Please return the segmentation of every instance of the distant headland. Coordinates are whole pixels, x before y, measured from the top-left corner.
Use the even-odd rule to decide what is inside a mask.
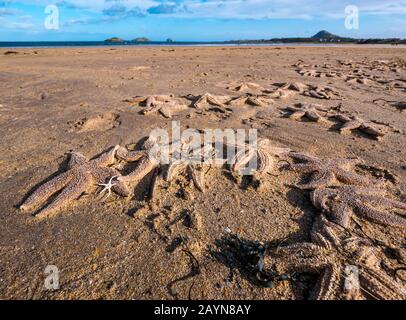
[[[145,37],[140,37],[133,39],[135,40],[130,40],[128,41],[118,37],[114,37],[104,40],[105,42],[114,43],[122,43],[126,42],[139,43],[146,43],[151,42],[151,40]]]
[[[237,40],[227,41],[224,43],[250,44],[285,43],[338,43],[371,44],[406,44],[406,39],[393,38],[381,39],[377,38],[359,39],[347,37],[342,37],[331,33],[325,30],[323,30],[310,37],[301,37],[279,38],[266,39],[254,40]]]
[[[356,44],[406,44],[406,39],[392,38],[372,38],[360,39],[348,37],[342,37],[331,33],[323,29],[311,37],[298,37],[276,38],[267,39],[245,40],[214,41],[203,41],[205,42],[198,41],[178,42],[169,38],[165,41],[152,41],[145,37],[140,37],[133,40],[124,40],[118,37],[114,37],[104,40],[104,42],[111,43],[127,43],[125,44],[138,43],[144,44],[151,43],[170,43],[174,44],[178,43],[180,44],[185,43],[220,44],[279,44],[277,43],[285,44],[294,43],[315,44],[326,43],[347,44],[351,43]]]

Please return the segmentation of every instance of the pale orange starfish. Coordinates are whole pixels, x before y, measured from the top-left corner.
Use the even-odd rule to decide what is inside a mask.
[[[28,197],[20,207],[21,210],[26,211],[30,210],[36,207],[46,200],[51,196],[61,190],[62,190],[51,203],[40,210],[35,216],[40,219],[52,216],[59,210],[77,198],[83,193],[91,189],[96,185],[101,185],[105,187],[105,190],[111,190],[121,196],[128,196],[129,192],[126,186],[119,181],[112,182],[116,176],[119,180],[120,172],[108,166],[113,164],[115,160],[115,155],[118,145],[111,150],[92,160],[88,160],[84,155],[75,152],[71,154],[67,170],[51,180],[43,184]]]

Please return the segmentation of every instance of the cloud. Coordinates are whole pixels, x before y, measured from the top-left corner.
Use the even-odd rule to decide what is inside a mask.
[[[123,5],[119,4],[116,4],[104,10],[103,9],[102,13],[105,17],[106,16],[119,19],[124,19],[132,17],[140,17],[144,16],[140,8],[137,7],[129,9]]]
[[[345,7],[349,4],[358,6],[361,16],[368,16],[378,15],[383,16],[406,15],[406,0],[349,0],[348,2],[319,0],[167,0],[58,0],[57,5],[74,11],[76,16],[64,25],[106,23],[126,19],[160,15],[166,17],[186,19],[220,19],[224,20],[233,19],[284,19],[307,20],[334,20],[345,19]],[[17,0],[12,2],[23,3],[27,5],[47,6],[50,0]],[[8,6],[9,0],[0,0],[0,16],[10,14]],[[3,2],[7,7],[1,7]]]
[[[33,29],[35,25],[29,22],[24,22],[10,21],[0,16],[0,21],[1,29],[23,30],[25,30]]]
[[[0,7],[0,16],[15,15],[19,13],[19,11],[18,10],[10,9],[2,7]]]
[[[107,23],[136,17],[137,18],[144,17],[145,15],[140,8],[136,7],[130,9],[120,4],[117,3],[107,8],[102,10],[101,15],[96,17],[86,17],[70,19],[67,21],[62,23],[62,26],[87,25],[92,24]]]
[[[151,14],[172,14],[176,12],[177,6],[178,5],[172,4],[159,4],[161,5],[154,6],[147,9],[147,12]]]

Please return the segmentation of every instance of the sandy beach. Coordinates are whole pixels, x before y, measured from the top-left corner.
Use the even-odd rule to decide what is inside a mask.
[[[127,183],[131,196],[121,197],[116,194],[106,197],[98,194],[96,186],[50,216],[38,219],[32,215],[36,210],[23,211],[19,208],[37,188],[67,169],[70,152],[78,152],[91,159],[117,145],[131,150],[155,128],[170,129],[173,120],[179,121],[182,129],[258,129],[259,137],[267,139],[275,146],[322,159],[359,158],[359,163],[353,168],[358,174],[383,183],[386,198],[406,204],[406,49],[383,47],[184,47],[129,47],[0,49],[0,58],[0,299],[307,299],[311,297],[320,278],[322,266],[293,272],[280,259],[265,257],[266,267],[286,277],[278,277],[268,286],[252,275],[239,254],[238,244],[266,244],[270,249],[314,241],[311,231],[320,216],[334,220],[311,202],[311,189],[297,188],[308,181],[310,175],[280,167],[277,174],[268,174],[261,178],[260,187],[248,179],[236,180],[227,167],[211,167],[205,171],[205,191],[201,191],[187,174],[180,174],[170,183],[163,183],[156,188],[153,201],[149,201],[151,172],[138,183]],[[373,270],[385,284],[376,284],[366,276],[367,287],[357,298],[370,299],[389,290],[395,299],[405,297],[406,225],[393,226],[368,219],[368,213],[355,209],[347,225],[338,228],[347,238],[362,237],[374,251]],[[146,107],[140,97],[171,94],[184,107],[170,111]],[[57,266],[60,278],[58,290],[48,290],[44,285],[46,266]],[[346,248],[347,252],[330,255],[330,260],[342,266],[353,265],[358,251]],[[136,169],[137,163],[116,160],[113,166],[124,176]],[[221,102],[217,106],[209,101],[201,107],[195,104],[207,92]],[[381,207],[387,214],[405,218],[406,210]],[[351,130],[339,130],[353,120],[360,122]],[[230,244],[230,235],[238,235],[237,249]],[[343,286],[343,279],[335,279],[337,286]],[[368,203],[366,196],[359,201]]]

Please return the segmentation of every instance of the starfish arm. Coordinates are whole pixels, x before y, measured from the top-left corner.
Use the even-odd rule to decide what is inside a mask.
[[[363,291],[375,298],[382,300],[406,300],[406,286],[399,283],[390,278],[387,274],[380,270],[375,270],[371,268],[365,267],[367,268],[360,268],[359,276],[360,278],[360,284]]]
[[[191,164],[189,164],[188,167],[189,170],[194,184],[197,189],[201,192],[203,192],[205,191],[204,180],[204,173],[201,167],[199,170],[197,167],[197,165]]]
[[[312,162],[319,163],[321,162],[319,158],[305,154],[300,153],[296,152],[290,152],[288,155],[295,160],[305,162]]]
[[[158,187],[160,185],[161,179],[160,169],[159,168],[155,168],[154,170],[150,184],[148,197],[150,201],[155,200]]]
[[[157,167],[158,163],[153,159],[152,159],[147,155],[142,158],[133,172],[126,176],[120,176],[117,180],[124,182],[137,182],[137,183],[147,175],[155,168]]]
[[[144,155],[145,157],[145,151],[129,151],[125,148],[124,147],[120,147],[117,151],[116,153],[116,157],[121,160],[123,160],[129,162],[133,162],[137,161],[143,157]]]
[[[238,151],[237,152],[231,161],[231,168],[234,172],[238,171],[244,167],[254,156],[256,152],[252,147],[247,150],[243,148]]]
[[[335,176],[333,172],[329,171],[323,171],[316,172],[312,175],[311,180],[312,181],[306,184],[303,184],[299,186],[301,189],[308,190],[326,187],[331,185],[335,180]]]
[[[114,185],[113,185],[111,190],[117,194],[118,195],[124,197],[128,197],[130,194],[130,192],[126,184],[121,181],[114,182]]]
[[[322,105],[318,104],[313,104],[314,108],[319,111],[326,112],[330,111],[329,110],[328,108]]]
[[[340,292],[340,287],[342,284],[340,273],[340,269],[332,263],[327,265],[322,274],[316,286],[312,291],[313,291],[310,298],[313,300],[336,300],[338,295]]]
[[[152,105],[144,108],[141,112],[141,114],[145,115],[149,115],[157,112],[160,110],[161,106],[160,104],[156,105]]]
[[[267,146],[269,147],[265,149],[270,153],[270,154],[281,157],[281,156],[284,157],[288,155],[292,150],[289,148],[283,148],[271,146]]]
[[[345,192],[353,194],[362,195],[362,196],[367,195],[376,196],[380,195],[385,196],[386,192],[386,190],[384,189],[375,188],[371,187],[368,188],[360,186],[344,186],[341,188],[343,192]]]
[[[406,204],[402,202],[396,200],[385,198],[381,196],[376,196],[362,195],[364,196],[360,196],[360,199],[369,201],[370,202],[376,204],[380,206],[384,206],[386,207],[399,209],[406,210]]]
[[[210,104],[221,107],[225,106],[224,105],[219,99],[218,101],[218,98],[214,96],[209,94],[209,95],[206,96],[206,101]]]
[[[266,172],[271,172],[274,166],[274,162],[273,158],[271,154],[261,149],[259,149],[257,154],[258,154],[258,160],[257,172],[261,173]]]
[[[115,160],[115,156],[117,151],[120,147],[118,145],[112,148],[108,151],[102,154],[98,157],[92,160],[91,161],[92,164],[98,166],[106,166],[114,164]]]
[[[282,257],[284,265],[286,264],[288,272],[292,272],[296,271],[301,272],[320,272],[328,263],[327,251],[323,248],[315,244],[311,243],[299,243],[288,246],[279,248],[277,251],[277,255]]]
[[[198,100],[194,102],[193,107],[196,107],[194,108],[200,109],[206,104],[207,100],[207,95],[202,95]]]
[[[351,208],[347,203],[341,202],[334,202],[330,210],[331,218],[333,222],[343,227],[344,228],[349,228],[350,226],[351,218],[353,214],[353,212]]]
[[[311,238],[314,243],[326,249],[330,250],[334,247],[336,250],[342,247],[341,240],[339,234],[342,231],[339,225],[326,219],[322,214],[315,222],[311,231]]]
[[[160,114],[166,118],[171,119],[172,117],[172,115],[171,106],[166,105],[162,106],[159,110]]]
[[[310,163],[311,164],[305,163],[299,163],[297,164],[293,164],[289,166],[289,170],[290,169],[296,172],[304,173],[306,174],[311,173],[317,170],[318,166],[315,165]]]
[[[146,100],[146,107],[149,108],[152,106],[155,106],[156,102],[156,97],[154,96],[149,96]]]
[[[340,168],[335,169],[335,175],[338,180],[344,183],[348,184],[352,184],[364,186],[370,186],[372,183],[371,179],[365,176],[360,175],[354,172]],[[377,181],[374,181],[375,185]]]
[[[363,123],[360,127],[360,130],[370,135],[377,137],[381,137],[385,136],[388,132],[388,130],[387,130],[382,127],[375,126],[377,125]]]
[[[53,216],[60,209],[68,204],[72,201],[76,199],[88,188],[92,181],[92,177],[90,176],[85,176],[77,177],[71,181],[55,199],[47,206],[38,212],[35,216],[36,219],[42,219]]]
[[[373,221],[383,225],[387,225],[397,227],[406,227],[406,219],[395,214],[379,210],[371,207],[360,202],[356,202],[355,205],[358,213],[365,218]]]
[[[349,117],[345,115],[341,114],[336,114],[335,116],[334,114],[334,118],[335,118],[339,121],[345,123],[352,121],[353,120]]]
[[[85,164],[88,160],[85,156],[80,153],[76,152],[72,152],[70,155],[70,158],[68,164],[68,169],[72,169],[73,167],[78,166]]]
[[[330,212],[330,209],[328,205],[328,200],[332,197],[336,196],[336,192],[334,190],[326,188],[320,188],[313,191],[312,191],[310,196],[312,202],[315,207],[323,211],[324,212]]]
[[[312,121],[318,122],[322,120],[322,118],[316,111],[312,110],[308,110],[305,112],[305,116]]]
[[[49,181],[45,183],[35,190],[24,202],[20,207],[21,210],[25,211],[29,210],[38,205],[52,195],[60,190],[68,184],[72,178],[72,171],[68,171],[61,174]]]
[[[245,104],[247,100],[247,97],[243,96],[236,98],[229,101],[228,104],[228,105],[235,106],[240,106]]]
[[[99,184],[107,183],[106,182],[114,177],[118,177],[117,178],[121,176],[120,172],[113,168],[109,167],[96,167],[93,171],[92,173],[94,180]],[[115,181],[112,185],[111,190],[117,194],[124,197],[127,197],[130,193],[127,187],[123,182],[119,181]]]
[[[290,119],[297,120],[303,117],[306,113],[306,111],[300,110],[298,111],[296,111],[292,113],[289,117]]]
[[[304,111],[300,108],[295,106],[287,106],[285,109],[288,111],[293,112],[291,113],[299,111]]]
[[[358,129],[361,125],[362,124],[358,121],[356,120],[352,120],[348,122],[347,122],[342,125],[340,129],[340,133],[347,133],[351,131],[351,130]]]
[[[175,176],[179,174],[179,172],[183,170],[187,167],[188,163],[187,161],[181,160],[177,160],[170,163],[166,171],[165,177],[165,181],[167,182],[171,182],[173,180]]]

